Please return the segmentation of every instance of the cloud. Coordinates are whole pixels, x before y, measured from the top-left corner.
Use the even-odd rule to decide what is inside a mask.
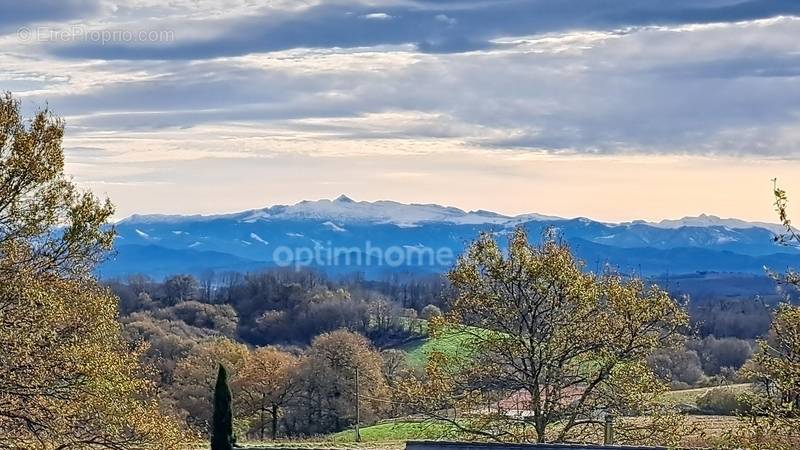
[[[301,48],[352,48],[388,45],[417,44],[422,51],[436,53],[453,53],[491,48],[493,40],[509,36],[536,35],[573,30],[611,30],[643,26],[745,21],[784,15],[800,14],[800,3],[795,0],[675,0],[668,2],[660,0],[564,0],[450,1],[432,1],[412,3],[397,0],[383,4],[381,12],[375,12],[372,6],[358,2],[325,2],[294,10],[263,9],[260,13],[219,19],[214,17],[196,18],[175,24],[176,40],[167,42],[120,42],[102,43],[87,41],[69,43],[51,47],[55,55],[72,58],[133,59],[204,59]],[[201,37],[189,31],[201,27],[207,34]]]
[[[357,153],[394,140],[396,150],[418,151],[420,141],[442,140],[446,146],[477,147],[498,152],[512,149],[559,154],[654,154],[755,155],[789,158],[800,158],[800,136],[792,131],[800,115],[797,45],[792,38],[800,33],[800,19],[783,18],[740,23],[643,28],[620,33],[599,31],[558,33],[508,39],[482,51],[463,53],[421,53],[405,49],[397,51],[296,50],[188,63],[184,61],[103,63],[70,66],[71,79],[60,83],[58,91],[42,91],[30,97],[42,103],[46,98],[58,113],[67,115],[70,134],[77,138],[146,133],[149,139],[170,141],[193,137],[194,129],[214,125],[220,134],[233,138],[254,132],[263,140],[249,140],[253,152],[269,152],[274,142],[293,135],[307,147],[321,153],[342,151],[336,140],[345,142]],[[72,86],[93,79],[79,90]]]
[[[452,26],[457,24],[458,20],[450,17],[445,14],[437,14],[435,17],[436,20],[447,24]]]
[[[371,13],[360,16],[362,19],[373,20],[392,20],[394,17],[386,13]]]
[[[376,31],[375,42],[385,42],[385,30],[417,13],[424,28],[427,23],[446,31],[415,44],[402,44],[405,34],[397,34],[397,45],[349,48],[302,48],[207,59],[206,49],[197,47],[199,59],[117,60],[113,61],[57,58],[33,44],[19,49],[12,41],[0,41],[0,62],[7,76],[0,75],[0,87],[18,87],[28,103],[49,104],[68,120],[68,132],[73,146],[102,147],[121,153],[126,146],[149,148],[142,158],[182,159],[220,157],[229,148],[236,148],[239,156],[268,155],[284,151],[351,156],[368,152],[397,153],[459,148],[498,153],[522,151],[532,153],[580,155],[648,154],[737,155],[800,159],[800,136],[795,130],[800,113],[800,61],[795,38],[800,32],[800,18],[783,17],[735,22],[694,23],[662,24],[620,29],[621,24],[647,21],[629,11],[638,7],[662,18],[674,11],[700,8],[695,0],[663,3],[587,0],[607,6],[580,20],[599,24],[587,30],[521,33],[513,17],[506,23],[486,11],[521,3],[466,1],[416,2],[415,9],[401,3],[382,3],[378,13],[374,6],[336,2],[310,3],[301,8],[275,8],[266,28],[317,15],[321,19],[337,13],[358,24],[351,45],[373,37],[359,34],[367,29]],[[785,2],[740,2],[721,0],[700,3],[718,16],[762,15],[786,6]],[[566,0],[548,14],[547,27],[564,27],[572,0]],[[338,35],[323,25],[309,37],[286,35],[285,45],[296,39],[317,39],[326,46]],[[254,51],[264,44],[244,31],[239,39]],[[263,15],[236,15],[215,22],[261,20]],[[479,27],[469,21],[475,11],[486,13],[490,20]],[[363,14],[391,14],[392,20],[364,19]],[[126,11],[126,17],[141,13],[141,5]],[[474,26],[475,33],[446,30]],[[749,9],[756,3],[764,6],[756,13]],[[211,27],[212,32],[225,33],[226,28]],[[502,22],[493,32],[488,24]]]

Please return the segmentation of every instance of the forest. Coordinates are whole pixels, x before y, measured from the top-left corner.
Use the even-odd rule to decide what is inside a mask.
[[[247,374],[234,387],[235,397],[251,398],[246,383],[285,380],[276,403],[241,404],[238,410],[251,421],[241,435],[254,437],[315,435],[341,431],[353,425],[354,408],[352,394],[330,404],[318,400],[309,402],[309,395],[330,387],[333,379],[345,384],[333,388],[340,393],[353,390],[352,360],[326,369],[334,372],[329,377],[319,376],[319,361],[312,360],[325,345],[341,346],[339,351],[360,355],[359,366],[371,368],[365,377],[371,397],[385,399],[365,402],[366,422],[398,414],[387,389],[401,380],[406,370],[424,370],[410,361],[407,352],[428,338],[428,321],[449,311],[454,290],[446,277],[432,277],[416,280],[365,281],[356,277],[334,279],[315,272],[282,269],[252,273],[209,273],[198,279],[190,275],[174,275],[158,282],[141,275],[105,283],[120,300],[121,319],[127,340],[147,343],[146,363],[157,368],[159,389],[178,416],[198,433],[208,432],[211,377],[215,358],[225,361],[235,374],[240,370]],[[682,345],[658,350],[647,358],[652,369],[675,390],[742,383],[739,371],[755,352],[757,338],[767,335],[775,307],[753,298],[688,303],[689,322],[686,331],[688,337]],[[252,380],[258,372],[251,364],[259,366],[263,380]]]

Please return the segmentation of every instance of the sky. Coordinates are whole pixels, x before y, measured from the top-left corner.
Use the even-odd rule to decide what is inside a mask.
[[[26,114],[46,106],[66,120],[65,152],[68,172],[80,185],[113,199],[119,219],[134,213],[219,213],[347,195],[355,199],[433,203],[512,214],[537,213],[612,221],[671,219],[707,213],[750,220],[775,221],[771,193],[773,178],[800,197],[800,1],[792,0],[25,0],[0,0],[0,87],[22,99]]]

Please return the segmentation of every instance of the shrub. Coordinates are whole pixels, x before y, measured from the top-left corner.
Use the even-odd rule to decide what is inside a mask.
[[[717,388],[713,388],[709,390],[697,399],[697,406],[703,413],[719,415],[735,415],[740,409],[740,404],[737,397],[737,393],[733,389],[721,387]]]
[[[421,317],[426,320],[430,320],[434,317],[438,317],[442,315],[441,309],[435,305],[430,304],[425,306],[421,312]]]
[[[696,351],[684,349],[662,349],[653,353],[648,359],[648,363],[650,366],[661,379],[671,382],[673,389],[687,388],[695,385],[704,378],[704,374],[701,365],[701,361]]]

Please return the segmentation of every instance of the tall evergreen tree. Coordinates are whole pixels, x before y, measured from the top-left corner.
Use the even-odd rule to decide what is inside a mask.
[[[232,450],[233,446],[233,436],[232,397],[228,382],[227,370],[220,364],[214,393],[211,446],[211,450]]]

